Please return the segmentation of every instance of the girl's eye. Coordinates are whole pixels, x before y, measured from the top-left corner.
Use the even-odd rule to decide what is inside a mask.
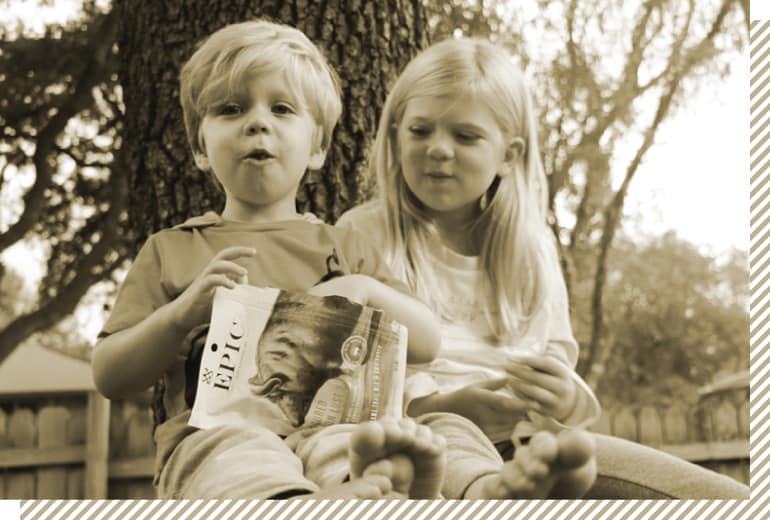
[[[468,132],[457,132],[457,137],[460,141],[468,143],[472,143],[481,138],[476,134]]]
[[[429,135],[431,131],[430,128],[422,126],[411,126],[407,128],[411,134],[417,137],[425,137]]]
[[[283,115],[288,114],[292,114],[296,111],[289,105],[284,103],[280,103],[273,106],[272,110],[274,113]]]

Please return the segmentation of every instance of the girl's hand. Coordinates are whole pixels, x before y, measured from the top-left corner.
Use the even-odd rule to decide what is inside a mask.
[[[321,297],[334,295],[346,297],[350,300],[363,305],[368,304],[370,291],[374,279],[365,275],[357,274],[350,274],[336,277],[316,285],[306,292],[310,294]]]
[[[576,396],[576,385],[571,376],[572,370],[562,362],[554,357],[534,354],[524,354],[517,357],[506,369],[511,376],[510,383],[511,390],[525,402],[530,409],[551,417],[559,421],[565,420],[572,412],[575,406]]]
[[[233,261],[239,258],[254,256],[256,252],[255,248],[237,246],[223,249],[216,255],[212,259],[186,290],[179,295],[172,303],[174,307],[172,318],[174,324],[183,329],[188,330],[207,321],[210,316],[214,291],[218,287],[234,288],[238,283],[244,284],[248,282],[248,270]]]
[[[510,377],[504,377],[473,384],[447,394],[445,398],[448,402],[449,411],[459,414],[471,420],[483,430],[487,435],[505,430],[510,432],[517,421],[521,420],[521,415],[527,410],[527,405],[517,397],[503,395],[494,391],[506,386],[510,381]]]

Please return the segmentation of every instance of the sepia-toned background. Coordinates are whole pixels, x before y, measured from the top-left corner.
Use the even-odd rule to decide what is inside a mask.
[[[152,498],[150,480],[153,451],[147,393],[125,402],[108,403],[94,393],[87,359],[131,258],[148,234],[223,203],[209,179],[195,170],[186,144],[176,88],[179,65],[189,56],[197,40],[225,24],[264,15],[296,26],[322,45],[343,79],[344,111],[325,170],[306,177],[297,205],[332,223],[345,209],[372,196],[372,182],[364,177],[368,149],[388,86],[414,53],[433,41],[459,34],[489,38],[509,47],[526,73],[538,108],[544,164],[549,177],[550,224],[556,237],[569,290],[573,325],[581,350],[579,371],[597,393],[606,411],[595,429],[654,446],[749,483],[749,95],[749,20],[747,0],[664,1],[478,1],[246,2],[237,0],[141,2],[6,1],[0,17],[0,457],[0,498]],[[752,140],[751,186],[763,172]]]

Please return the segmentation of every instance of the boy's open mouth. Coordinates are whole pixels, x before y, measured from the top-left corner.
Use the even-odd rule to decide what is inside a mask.
[[[249,153],[244,157],[247,159],[252,159],[260,161],[270,159],[275,157],[271,153],[264,149],[255,149]]]

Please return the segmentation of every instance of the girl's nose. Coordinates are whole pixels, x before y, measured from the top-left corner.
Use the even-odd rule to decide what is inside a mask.
[[[435,139],[429,146],[427,152],[428,156],[432,159],[440,161],[448,160],[453,158],[453,147],[444,139]]]

